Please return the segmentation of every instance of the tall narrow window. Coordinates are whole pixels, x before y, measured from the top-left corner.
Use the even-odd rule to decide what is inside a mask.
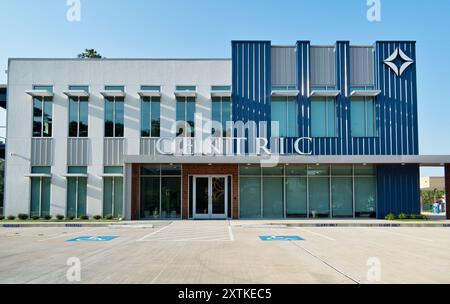
[[[231,137],[233,131],[229,127],[229,122],[232,122],[232,111],[231,106],[232,106],[230,97],[212,97],[212,122],[215,124],[220,124],[222,133],[214,128],[214,124],[213,126],[212,135],[218,137]]]
[[[69,97],[69,137],[79,137],[81,138],[88,137],[88,97],[81,97]],[[88,92],[89,88],[86,86],[70,86],[68,90],[80,90]]]
[[[312,137],[336,137],[336,101],[334,97],[315,97],[311,99],[311,133]]]
[[[194,132],[195,124],[194,126],[195,114],[195,97],[177,97],[177,106],[176,110],[177,126],[177,131],[176,136],[187,137],[194,137]]]
[[[33,97],[33,137],[52,137],[53,109],[53,97]],[[45,90],[51,92],[53,91],[53,87],[49,86],[34,86],[33,89],[36,90]]]
[[[141,98],[141,137],[160,137],[160,96],[148,97],[146,96]],[[140,90],[160,91],[160,87],[150,87],[144,86]]]
[[[124,137],[124,97],[105,97],[105,137]],[[124,86],[106,86],[105,89],[107,91],[124,91]]]
[[[87,215],[87,179],[85,175],[87,174],[87,167],[68,167],[67,188],[67,217],[79,218],[83,216]]]
[[[351,100],[351,131],[353,137],[371,137],[375,136],[375,101],[373,97],[352,97]]]
[[[297,106],[296,97],[292,96],[290,97],[273,97],[271,103],[271,110],[272,122],[277,122],[279,125],[279,137],[298,137]]]
[[[105,167],[104,170],[105,175],[104,179],[103,204],[103,216],[111,216],[115,218],[120,218],[123,214],[123,167]]]
[[[30,212],[30,216],[37,216],[42,217],[50,215],[50,200],[51,182],[51,178],[43,175],[51,175],[51,167],[32,167],[32,174],[40,174],[43,176],[37,177],[31,177],[31,189]]]

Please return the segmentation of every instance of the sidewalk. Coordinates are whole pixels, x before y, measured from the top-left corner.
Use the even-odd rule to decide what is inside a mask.
[[[450,228],[450,222],[443,217],[427,221],[392,221],[369,219],[344,219],[340,220],[334,219],[319,219],[283,220],[230,220],[230,225],[248,228],[266,228],[289,227],[441,227]],[[62,227],[70,228],[91,227],[131,228],[151,228],[158,223],[166,223],[171,221],[156,220],[158,221],[133,221],[111,222],[48,222],[8,222],[0,223],[0,228],[29,228]],[[200,222],[208,222],[206,221],[197,221]]]

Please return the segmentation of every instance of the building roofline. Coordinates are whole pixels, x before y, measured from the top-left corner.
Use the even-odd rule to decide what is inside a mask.
[[[8,58],[8,61],[90,61],[88,62],[97,61],[231,61],[231,58],[16,58]]]

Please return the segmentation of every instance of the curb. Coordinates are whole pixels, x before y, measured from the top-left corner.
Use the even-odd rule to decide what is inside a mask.
[[[293,224],[283,224],[249,225],[241,225],[242,227],[247,228],[296,228],[307,227],[311,228],[315,227],[324,228],[334,228],[343,227],[347,228],[351,227],[358,228],[356,227],[371,228],[399,228],[403,227],[416,228],[450,228],[450,223],[295,223]]]

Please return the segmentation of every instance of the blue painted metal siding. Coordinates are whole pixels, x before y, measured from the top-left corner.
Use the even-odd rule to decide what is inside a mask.
[[[310,148],[308,142],[303,141],[303,152],[312,149],[313,155],[419,155],[418,136],[415,42],[377,42],[375,48],[375,76],[376,88],[382,91],[376,99],[376,136],[361,138],[352,137],[351,130],[351,120],[350,53],[351,49],[349,41],[337,41],[336,46],[336,89],[342,91],[336,100],[336,110],[337,116],[336,137],[326,138],[314,138]],[[271,43],[267,41],[233,41],[232,46],[233,78],[233,120],[246,122],[253,120],[258,123],[262,121],[270,122],[271,116]],[[300,137],[311,137],[311,104],[310,100],[311,84],[311,74],[310,41],[298,41],[296,45],[298,70],[297,85],[300,92],[298,99],[298,125]],[[409,57],[414,60],[414,64],[407,69],[400,78],[383,62],[398,48],[399,48]],[[287,138],[285,142],[285,152],[294,154],[293,143],[296,138]]]
[[[271,74],[270,70],[271,66],[271,47],[270,42],[253,42],[232,42],[232,49],[233,59],[232,66],[233,74],[232,78],[233,90],[232,96],[233,98],[233,117],[235,121],[242,121],[245,123],[249,121],[254,121],[258,123],[261,121],[270,121],[270,115]]]
[[[401,213],[410,214],[420,214],[420,180],[419,165],[408,165],[404,166],[400,165],[393,165],[381,165],[377,166],[377,193],[378,197],[377,210],[377,217],[382,220],[387,214],[392,213],[396,215]]]

